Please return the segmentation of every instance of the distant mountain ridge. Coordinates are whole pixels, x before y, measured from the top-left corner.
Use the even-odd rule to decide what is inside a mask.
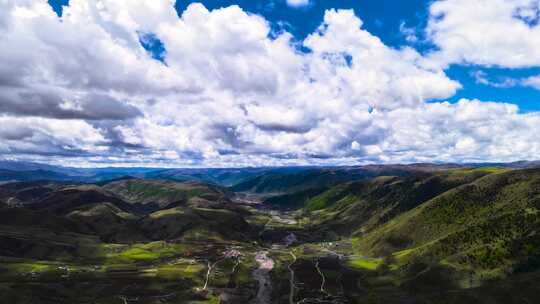
[[[309,179],[310,172],[321,174],[332,171],[341,177],[335,177],[335,182],[357,179],[361,176],[370,177],[385,174],[395,175],[413,171],[424,171],[443,170],[453,168],[495,166],[505,168],[540,168],[540,161],[520,161],[508,163],[468,163],[464,164],[448,163],[433,164],[425,163],[350,166],[264,167],[226,168],[162,168],[128,167],[82,168],[67,167],[30,162],[8,161],[0,161],[0,181],[29,181],[44,180],[94,182],[99,182],[128,177],[171,180],[176,181],[196,181],[215,184],[232,188],[239,191],[272,192],[280,192],[280,187],[276,185],[268,185],[272,179],[277,181],[281,177],[293,182],[302,175]],[[328,178],[329,182],[334,178]],[[318,182],[312,181],[314,185]]]

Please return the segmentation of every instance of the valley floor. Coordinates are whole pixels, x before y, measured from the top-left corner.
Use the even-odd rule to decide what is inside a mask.
[[[303,226],[302,219],[292,213],[273,210],[257,209],[249,220],[252,225],[259,226],[260,242],[183,241],[124,244],[108,244],[101,246],[99,258],[66,262],[3,257],[0,261],[0,293],[5,303],[220,303],[286,304],[305,303],[534,303],[535,294],[540,290],[535,284],[521,284],[540,277],[540,273],[525,276],[479,288],[449,290],[437,275],[431,274],[424,278],[419,274],[415,286],[400,287],[401,274],[391,272],[392,264],[386,265],[382,258],[360,256],[354,253],[352,239],[344,239],[325,242],[310,240],[310,231]],[[505,289],[520,288],[520,298],[508,302],[508,293],[501,292]]]

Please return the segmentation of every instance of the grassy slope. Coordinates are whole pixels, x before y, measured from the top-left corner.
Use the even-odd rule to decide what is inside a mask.
[[[127,202],[143,204],[157,203],[161,208],[176,202],[186,202],[195,197],[206,197],[210,199],[218,199],[224,196],[225,192],[221,189],[217,187],[199,183],[191,182],[184,182],[184,183],[168,181],[150,180],[131,179],[113,182],[105,185],[103,188],[117,195]]]
[[[10,203],[10,205],[15,205],[30,204],[42,199],[52,192],[60,189],[69,185],[70,184],[48,181],[36,181],[34,182],[16,182],[0,185],[0,201],[2,200]]]
[[[44,198],[34,203],[29,207],[36,210],[44,210],[57,215],[65,215],[79,208],[89,205],[100,203],[110,203],[125,211],[130,211],[132,207],[113,194],[95,185],[81,185],[79,186],[67,187],[50,193]]]
[[[457,186],[465,184],[491,173],[493,169],[480,169],[470,170],[456,169],[452,170],[429,173],[419,173],[409,177],[400,177],[382,176],[370,180],[347,183],[338,185],[307,201],[304,209],[310,216],[313,225],[325,229],[337,231],[343,234],[370,230],[388,221],[402,213],[412,209],[433,198]]]
[[[127,203],[111,192],[96,185],[83,185],[66,187],[46,194],[44,198],[26,207],[0,209],[0,237],[4,244],[0,248],[0,255],[16,256],[18,255],[39,258],[52,257],[72,258],[79,255],[77,238],[85,239],[92,238],[97,242],[121,243],[144,242],[155,240],[169,240],[177,238],[199,238],[199,240],[220,240],[225,241],[251,238],[252,229],[243,218],[246,211],[212,201],[213,198],[220,199],[225,195],[220,189],[200,184],[165,182],[166,188],[161,182],[149,181],[145,183],[139,182],[134,184],[137,190],[150,192],[143,198],[156,198],[156,192],[151,191],[165,188],[165,195],[158,196],[165,207],[179,197],[193,200],[193,204],[185,205],[170,209],[161,209],[159,205],[152,207],[151,214],[145,213],[146,208],[139,208],[134,204]],[[61,241],[57,242],[53,239],[56,234]]]
[[[348,181],[361,179],[376,175],[375,173],[357,170],[321,169],[311,169],[298,172],[269,172],[245,181],[231,187],[231,191],[242,192],[267,193],[289,193],[314,188],[320,188]]]
[[[277,195],[271,196],[263,201],[263,204],[269,206],[280,209],[295,209],[302,208],[307,201],[312,198],[317,196],[327,190],[329,189],[324,187],[322,188],[312,188],[296,192]]]
[[[398,251],[393,256],[405,261],[420,257],[430,257],[451,266],[474,271],[494,271],[500,273],[513,268],[527,268],[540,253],[540,238],[537,234],[540,228],[540,221],[537,215],[540,207],[540,170],[497,171],[473,182],[452,189],[405,213],[400,215],[384,225],[366,233],[357,240],[358,248],[367,254],[382,255]]]
[[[248,240],[253,237],[252,229],[240,214],[229,210],[222,209],[188,208],[176,207],[155,212],[141,220],[140,227],[144,233],[152,239],[173,239],[180,238],[188,240],[214,240],[218,241],[233,240]]]

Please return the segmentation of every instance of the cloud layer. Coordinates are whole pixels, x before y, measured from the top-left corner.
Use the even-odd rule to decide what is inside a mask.
[[[456,161],[495,161],[539,158],[540,139],[536,129],[540,124],[538,113],[520,114],[516,105],[466,100],[453,104],[442,101],[454,95],[461,85],[444,74],[444,67],[453,62],[472,62],[488,65],[522,66],[536,64],[534,58],[504,57],[516,46],[508,41],[508,49],[492,55],[488,52],[471,52],[452,37],[462,35],[460,23],[458,1],[443,1],[433,4],[428,28],[431,38],[441,49],[424,57],[412,48],[393,49],[362,28],[362,21],[350,10],[328,10],[319,28],[303,41],[297,41],[287,32],[276,33],[264,18],[246,12],[236,6],[209,11],[201,4],[192,4],[178,17],[171,1],[93,1],[71,0],[60,19],[44,1],[0,1],[0,44],[11,46],[0,51],[0,124],[0,157],[36,160],[50,159],[67,164],[107,163],[224,166],[307,164],[345,164],[369,162]],[[157,61],[141,44],[141,36],[160,40],[165,50]],[[482,45],[492,43],[488,36]],[[538,85],[531,77],[530,86]],[[528,12],[521,12],[527,21]]]
[[[432,54],[434,59],[445,64],[454,63],[466,63],[489,66],[496,66],[514,68],[540,66],[540,28],[538,24],[540,16],[540,2],[536,0],[441,0],[433,3],[430,7],[430,18],[428,23],[427,32],[429,38],[440,50]]]

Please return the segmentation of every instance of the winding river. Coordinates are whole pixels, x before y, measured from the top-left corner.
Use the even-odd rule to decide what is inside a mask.
[[[258,283],[258,289],[256,299],[251,303],[256,304],[268,304],[272,303],[272,292],[273,288],[270,273],[276,264],[268,255],[269,251],[258,251],[255,256],[255,260],[259,265],[257,269],[253,271],[253,277]],[[292,250],[288,251],[292,258],[292,260],[288,267],[290,274],[289,282],[290,282],[289,304],[294,304],[295,291],[296,287],[294,282],[295,280],[295,275],[292,266],[296,261],[296,257]],[[273,212],[261,231],[261,236],[264,231],[269,229],[272,222],[288,225],[297,225],[297,221],[292,219],[282,217]],[[297,237],[294,233],[290,233],[279,243],[273,244],[269,250],[276,250],[281,251],[288,247],[297,241]]]
[[[271,304],[272,286],[271,281],[270,272],[274,267],[274,261],[268,257],[268,251],[259,251],[256,255],[255,259],[259,266],[253,273],[254,278],[258,283],[258,290],[257,295],[255,299],[254,304]]]

